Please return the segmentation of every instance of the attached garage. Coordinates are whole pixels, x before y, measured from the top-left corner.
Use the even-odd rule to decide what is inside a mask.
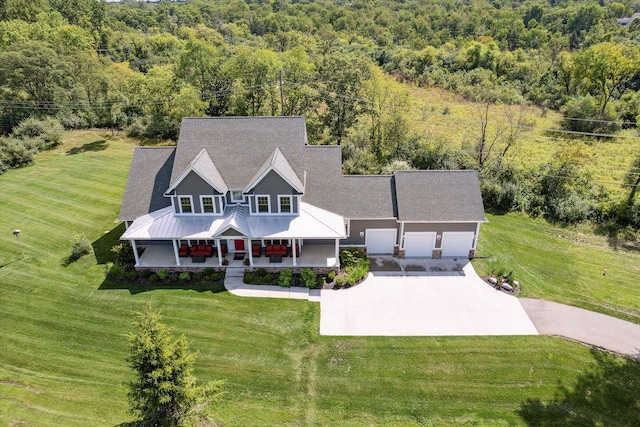
[[[436,234],[435,232],[406,232],[404,236],[404,241],[405,257],[432,257],[432,252],[435,246]]]
[[[396,245],[396,237],[397,229],[366,229],[365,234],[367,254],[393,254],[395,243]]]
[[[469,252],[473,246],[474,234],[473,232],[443,232],[442,237],[442,257],[469,257]]]

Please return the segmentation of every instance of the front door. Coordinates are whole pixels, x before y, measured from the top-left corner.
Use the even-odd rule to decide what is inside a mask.
[[[234,240],[234,248],[235,252],[244,252],[245,250],[245,241],[241,239],[238,239]]]

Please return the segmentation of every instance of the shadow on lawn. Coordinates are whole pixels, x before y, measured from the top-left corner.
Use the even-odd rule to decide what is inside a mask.
[[[223,283],[184,283],[186,282],[164,284],[160,283],[156,284],[148,284],[132,283],[118,282],[107,279],[105,279],[97,290],[128,290],[133,295],[145,292],[160,290],[179,290],[216,293],[225,292],[226,290]]]
[[[70,155],[74,155],[90,151],[92,152],[103,151],[107,149],[108,147],[106,140],[97,140],[93,142],[86,143],[79,147],[75,147],[67,151],[66,154]]]
[[[115,258],[115,254],[110,250],[117,244],[122,243],[119,239],[125,230],[124,223],[120,223],[115,227],[93,242],[92,246],[95,257],[98,264],[105,264],[108,262],[114,262]]]
[[[561,383],[553,400],[546,403],[538,399],[528,399],[517,412],[528,425],[537,426],[565,425],[574,426],[619,425],[628,426],[637,425],[640,415],[640,362],[607,353],[596,349],[591,350],[597,364],[591,371],[586,371],[579,376],[575,386],[572,390]],[[640,352],[636,357],[640,357]]]

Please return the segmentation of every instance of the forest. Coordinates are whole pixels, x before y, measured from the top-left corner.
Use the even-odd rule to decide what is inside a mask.
[[[0,172],[31,163],[37,151],[55,146],[68,129],[105,128],[141,139],[146,145],[177,140],[181,119],[186,116],[261,115],[305,115],[311,144],[341,144],[345,173],[389,173],[396,169],[479,169],[486,209],[496,212],[520,212],[563,224],[587,223],[613,234],[637,235],[640,224],[640,202],[635,199],[640,179],[640,151],[616,168],[624,172],[613,187],[594,180],[582,166],[580,146],[598,144],[634,144],[640,119],[640,18],[624,26],[615,20],[640,11],[640,2],[540,0],[318,0],[196,0],[150,3],[127,0],[117,4],[93,0],[5,0],[0,6]],[[411,88],[442,88],[477,106],[475,136],[461,145],[453,135],[433,138],[416,130]],[[555,155],[534,173],[513,159],[533,128],[532,110],[560,115],[555,127],[548,132],[562,140]],[[499,119],[489,113],[497,106],[506,108]]]

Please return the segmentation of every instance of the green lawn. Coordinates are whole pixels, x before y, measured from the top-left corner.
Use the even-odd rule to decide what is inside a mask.
[[[76,132],[59,149],[38,155],[37,165],[0,175],[0,337],[0,425],[61,426],[113,426],[128,420],[125,382],[133,378],[125,362],[127,355],[126,334],[132,331],[132,310],[141,310],[148,299],[163,312],[163,321],[179,333],[186,333],[197,355],[196,375],[201,379],[226,379],[226,393],[216,408],[217,418],[225,425],[259,426],[268,425],[490,425],[537,424],[548,419],[560,424],[588,419],[604,425],[632,425],[638,418],[640,365],[624,359],[605,355],[578,344],[548,337],[379,338],[339,338],[318,336],[319,304],[297,301],[237,298],[218,288],[155,290],[121,289],[103,281],[103,264],[122,227],[115,223],[132,152],[131,142],[107,139],[101,132]],[[484,227],[481,253],[492,254],[501,262],[512,262],[503,255],[511,252],[521,263],[538,262],[533,256],[519,254],[502,235],[510,236],[509,227],[527,230],[528,240],[549,238],[548,245],[566,241],[553,236],[555,229],[510,216],[491,218],[492,223]],[[602,298],[612,305],[609,293],[592,293],[589,288],[600,283],[571,281],[555,289],[544,280],[534,281],[536,267],[518,267],[525,293],[561,300],[565,292],[577,300]],[[73,234],[85,233],[94,244],[95,253],[68,265]],[[616,276],[615,268],[608,267],[612,279],[619,278],[619,295],[634,296],[629,277]],[[23,259],[11,230],[20,228],[25,255]],[[629,308],[637,315],[638,301],[634,300]],[[571,264],[577,266],[580,254],[575,252]],[[611,259],[627,258],[611,252]]]
[[[487,275],[494,269],[512,271],[521,284],[522,296],[548,299],[601,312],[640,323],[640,252],[611,247],[607,238],[567,228],[550,226],[547,222],[510,214],[505,216],[487,215],[489,223],[481,226],[478,258],[472,261],[479,275]]]

